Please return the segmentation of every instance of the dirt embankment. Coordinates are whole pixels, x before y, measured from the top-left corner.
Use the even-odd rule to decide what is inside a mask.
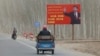
[[[88,53],[98,56],[100,56],[100,42],[70,42],[72,43],[68,42],[69,43],[65,42],[67,43],[63,42],[59,42],[59,45],[63,47],[64,48],[78,51],[86,53]]]

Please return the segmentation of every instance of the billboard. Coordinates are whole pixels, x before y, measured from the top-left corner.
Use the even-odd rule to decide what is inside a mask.
[[[81,22],[80,17],[80,4],[48,4],[47,7],[47,24],[80,24],[81,23],[80,20]]]

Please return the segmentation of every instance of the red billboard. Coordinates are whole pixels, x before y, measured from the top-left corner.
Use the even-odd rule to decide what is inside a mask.
[[[51,4],[47,5],[47,24],[80,24],[80,4],[61,4],[63,5],[59,4],[61,5],[57,4]]]

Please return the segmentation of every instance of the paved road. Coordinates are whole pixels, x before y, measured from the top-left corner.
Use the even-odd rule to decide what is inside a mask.
[[[49,52],[44,53],[46,54],[41,54],[37,55],[36,52],[35,45],[37,44],[33,41],[28,40],[19,38],[20,39],[14,40],[13,40],[9,37],[11,36],[0,35],[0,56],[91,56],[93,55],[87,54],[86,54],[74,51],[70,50],[67,50],[63,48],[59,47],[56,45],[55,52],[55,54],[54,55],[50,55],[52,54]]]

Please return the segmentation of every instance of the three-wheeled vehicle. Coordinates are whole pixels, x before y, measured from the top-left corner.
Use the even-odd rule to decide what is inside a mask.
[[[41,50],[44,55],[44,51],[52,51],[52,54],[54,54],[54,50],[55,46],[54,37],[52,36],[38,36],[37,39],[37,45],[36,46],[37,50],[37,54],[41,53],[40,52]]]

